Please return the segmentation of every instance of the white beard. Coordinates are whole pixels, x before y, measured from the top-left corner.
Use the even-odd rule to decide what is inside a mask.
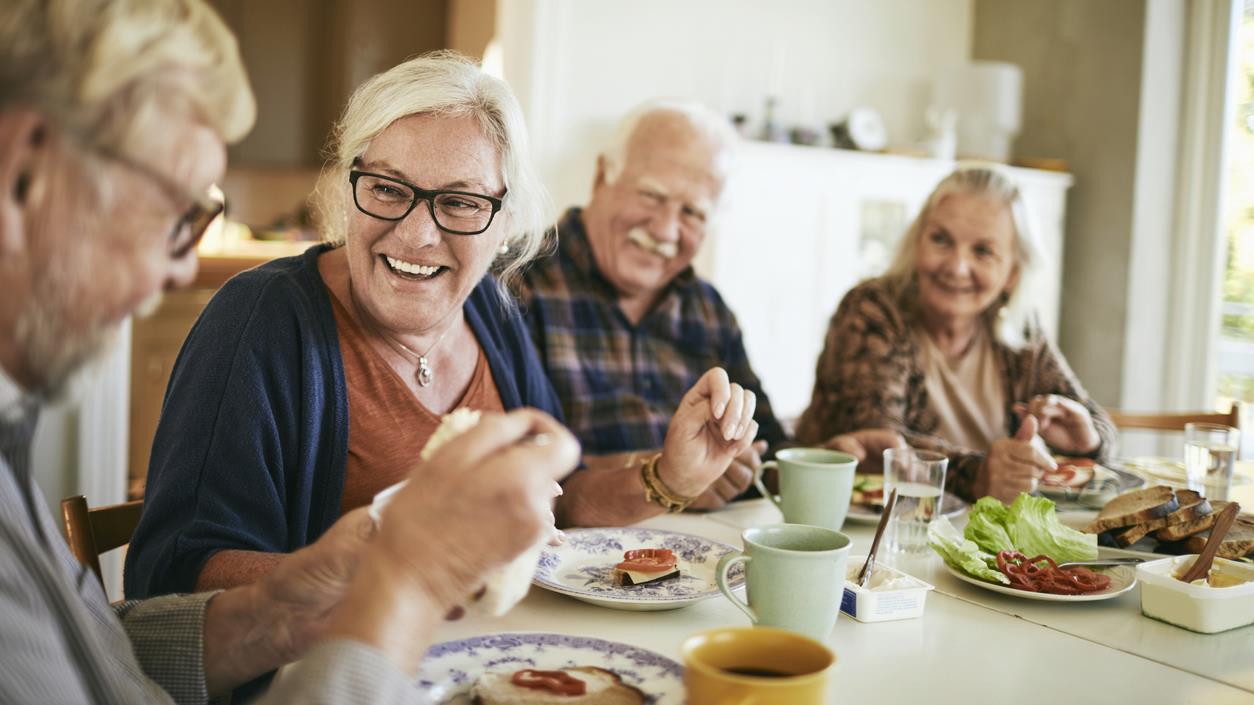
[[[18,316],[14,331],[14,339],[25,360],[26,368],[32,371],[36,382],[36,388],[27,390],[54,402],[77,396],[75,389],[82,386],[76,383],[80,370],[101,359],[116,339],[118,326],[102,320],[92,320],[84,331],[72,331],[62,317],[63,308],[59,305],[60,291],[53,285],[31,297],[26,307]]]

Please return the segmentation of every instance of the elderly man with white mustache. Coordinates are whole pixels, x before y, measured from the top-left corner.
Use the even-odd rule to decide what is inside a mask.
[[[572,476],[565,485],[568,499],[566,511],[579,512],[558,521],[585,525],[629,523],[649,515],[649,484],[673,487],[684,482],[686,469],[648,465],[685,393],[710,368],[720,367],[756,401],[757,442],[739,455],[690,505],[697,509],[718,508],[746,491],[768,446],[787,439],[748,360],[736,319],[713,286],[695,275],[691,263],[714,220],[738,138],[725,119],[696,104],[657,101],[634,110],[620,123],[613,146],[598,157],[591,199],[585,208],[570,208],[559,224],[557,254],[537,262],[525,275],[520,297],[543,363],[561,401],[567,425],[581,441],[589,471]],[[838,436],[827,443],[862,458],[901,441],[896,433],[873,430]]]

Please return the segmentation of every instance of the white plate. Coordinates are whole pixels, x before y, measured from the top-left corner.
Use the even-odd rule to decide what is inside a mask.
[[[1075,595],[1063,595],[1031,592],[981,580],[956,570],[945,564],[946,570],[961,580],[988,590],[1016,597],[1045,601],[1064,602],[1087,602],[1111,599],[1132,589],[1137,584],[1135,566],[1122,566],[1099,570],[1111,578],[1111,584],[1107,589],[1097,592]]]
[[[579,666],[593,666],[613,671],[627,684],[639,688],[653,705],[680,705],[685,701],[681,665],[668,658],[648,650],[625,644],[588,637],[546,633],[503,633],[440,643],[429,650],[420,667],[416,680],[433,702],[448,705],[470,704],[469,691],[476,679],[485,672],[494,671],[512,672],[525,668],[549,670]]]
[[[846,518],[849,522],[860,524],[877,524],[882,512],[864,504],[851,504]],[[942,510],[941,515],[951,519],[959,515],[968,509],[970,505],[955,495],[945,492],[942,499]]]
[[[680,608],[720,594],[715,581],[715,568],[722,555],[738,552],[732,546],[694,535],[644,528],[587,528],[566,530],[562,546],[544,548],[532,584],[600,606],[633,611],[654,611]],[[678,579],[638,586],[615,586],[612,577],[614,566],[623,560],[623,551],[641,548],[667,548],[675,553],[680,574]],[[737,564],[729,573],[729,584],[734,588],[744,584],[743,566]]]

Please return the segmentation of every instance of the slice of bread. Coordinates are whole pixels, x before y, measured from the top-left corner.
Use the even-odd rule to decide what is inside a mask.
[[[646,700],[645,694],[638,689],[623,683],[621,678],[614,672],[596,667],[570,667],[562,670],[569,675],[584,681],[586,685],[586,692],[581,695],[561,695],[541,690],[514,685],[511,681],[514,672],[492,672],[482,675],[472,688],[473,702],[479,705],[546,705],[559,703],[563,705],[643,705]]]
[[[1104,506],[1097,517],[1085,530],[1091,534],[1134,525],[1164,517],[1180,508],[1173,489],[1167,486],[1160,485],[1126,493],[1115,497]]]
[[[1189,522],[1211,514],[1212,508],[1208,500],[1193,490],[1182,489],[1174,491],[1179,505],[1178,509],[1163,517],[1149,520],[1115,532],[1113,537],[1120,546],[1126,547],[1132,545],[1151,532],[1173,525]]]
[[[1167,542],[1180,541],[1199,533],[1210,529],[1222,511],[1230,503],[1222,500],[1211,501],[1212,513],[1187,521],[1173,524],[1157,530],[1154,537],[1160,541]]]
[[[1254,554],[1254,516],[1246,515],[1238,517],[1224,538],[1216,555],[1223,558],[1235,559]],[[1209,536],[1209,531],[1204,534],[1195,534],[1186,539],[1185,545],[1190,553],[1201,553]]]

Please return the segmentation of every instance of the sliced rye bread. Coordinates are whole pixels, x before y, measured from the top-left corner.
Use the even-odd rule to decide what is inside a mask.
[[[1164,517],[1180,508],[1173,489],[1167,486],[1160,485],[1126,493],[1115,498],[1106,503],[1095,520],[1083,530],[1091,533],[1096,533],[1133,525]]]
[[[1223,558],[1235,559],[1254,554],[1254,516],[1242,515],[1232,526],[1222,542],[1216,555]],[[1196,534],[1186,539],[1185,545],[1189,553],[1201,553],[1209,536],[1209,531],[1204,534]]]
[[[1212,506],[1206,498],[1194,490],[1182,489],[1174,491],[1180,508],[1168,515],[1140,523],[1114,533],[1113,537],[1120,546],[1126,547],[1132,545],[1152,532],[1170,526],[1192,521],[1211,514]]]
[[[1169,525],[1156,531],[1154,537],[1160,541],[1167,542],[1180,541],[1204,531],[1209,530],[1225,507],[1230,503],[1226,501],[1216,500],[1211,503],[1212,513],[1190,521]]]

